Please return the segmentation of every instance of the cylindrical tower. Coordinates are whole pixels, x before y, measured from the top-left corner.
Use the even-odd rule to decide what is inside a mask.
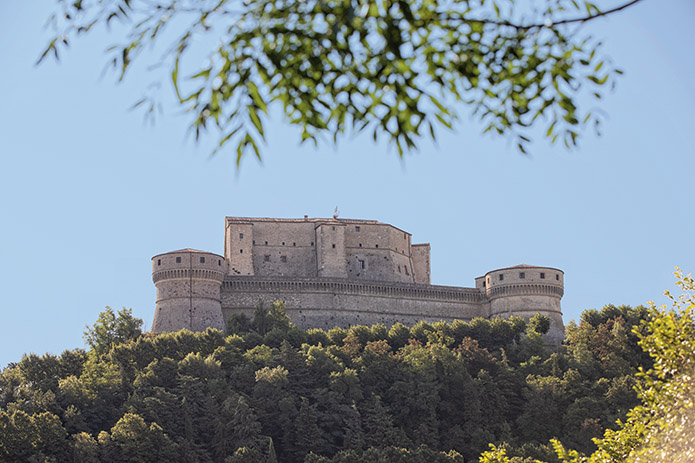
[[[561,342],[564,337],[564,328],[561,309],[561,299],[564,293],[564,272],[555,268],[521,265],[490,271],[485,275],[483,287],[490,302],[490,317],[501,317],[520,316],[528,319],[537,312],[550,318],[550,328],[545,338],[553,344]]]
[[[220,289],[224,279],[226,264],[222,256],[212,253],[190,249],[184,249],[154,256],[152,260],[153,270],[153,280],[157,289],[156,309],[152,329],[156,333],[175,331],[185,328],[194,331],[202,331],[209,327],[223,329],[225,325],[221,309]]]

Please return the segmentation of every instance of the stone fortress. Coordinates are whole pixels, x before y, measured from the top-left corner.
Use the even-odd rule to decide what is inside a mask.
[[[157,333],[187,329],[200,331],[210,327],[222,329],[231,314],[241,312],[251,317],[260,300],[267,307],[276,300],[285,301],[287,315],[300,328],[329,328],[380,323],[389,326],[398,322],[411,326],[421,320],[429,322],[516,316],[527,318],[538,312],[549,317],[551,322],[547,340],[554,343],[560,342],[564,332],[560,301],[563,295],[564,272],[556,268],[521,265],[491,271],[475,279],[475,288],[430,285],[430,244],[411,244],[411,234],[391,225],[372,220],[308,218],[298,219],[226,217],[225,222],[224,255],[184,248],[152,257],[153,279],[157,289],[156,308],[152,330]]]

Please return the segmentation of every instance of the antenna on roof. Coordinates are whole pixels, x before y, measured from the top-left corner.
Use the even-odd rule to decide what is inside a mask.
[[[339,215],[339,211],[338,206],[336,206],[334,212],[333,217],[334,219],[338,219]]]

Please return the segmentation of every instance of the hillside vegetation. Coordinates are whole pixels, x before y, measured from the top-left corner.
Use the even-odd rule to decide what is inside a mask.
[[[623,432],[615,422],[640,403],[634,387],[642,381],[635,373],[652,368],[652,352],[637,343],[657,313],[655,309],[608,306],[584,312],[578,324],[571,321],[566,330],[566,343],[559,351],[546,347],[541,339],[549,320],[538,315],[527,322],[518,318],[430,324],[422,322],[411,328],[397,324],[389,329],[381,325],[302,331],[292,325],[279,302],[268,308],[258,307],[253,321],[241,316],[230,319],[228,334],[213,329],[200,333],[185,331],[160,335],[141,333],[141,322],[124,309],[116,313],[108,308],[84,334],[89,350],[75,349],[58,355],[27,355],[0,374],[0,461],[151,462],[451,462],[476,461],[492,442],[496,447],[482,457],[484,461],[560,461],[550,441],[557,438],[556,449],[565,460],[580,461],[571,448],[585,455],[597,451],[592,438]]]

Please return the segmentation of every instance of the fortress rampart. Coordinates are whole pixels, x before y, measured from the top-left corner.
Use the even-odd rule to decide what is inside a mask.
[[[388,326],[398,322],[411,326],[421,320],[429,322],[512,316],[529,317],[538,312],[551,318],[551,328],[547,337],[550,342],[560,342],[564,332],[560,302],[564,291],[564,274],[560,269],[523,265],[494,270],[475,280],[475,288],[430,285],[430,244],[411,244],[411,235],[393,226],[375,221],[342,219],[263,219],[226,217],[224,256],[188,249],[153,256],[153,280],[157,288],[157,306],[152,330],[156,332],[173,331],[183,328],[202,330],[208,327],[221,328],[232,313],[244,313],[251,317],[259,301],[268,306],[276,300],[284,301],[289,318],[302,329],[380,323]]]

